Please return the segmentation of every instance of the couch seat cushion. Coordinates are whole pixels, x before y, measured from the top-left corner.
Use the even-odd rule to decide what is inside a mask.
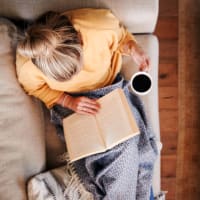
[[[42,171],[45,166],[45,151],[43,117],[40,106],[36,100],[26,95],[20,86],[17,80],[15,70],[14,41],[16,41],[16,27],[10,22],[4,19],[0,18],[0,42],[1,40],[0,49],[0,160],[0,199],[5,200],[21,200],[26,199],[26,181],[32,176]]]

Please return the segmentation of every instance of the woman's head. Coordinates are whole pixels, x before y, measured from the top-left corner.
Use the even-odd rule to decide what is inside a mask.
[[[34,63],[44,74],[50,78],[60,81],[64,81],[68,80],[75,74],[80,71],[82,64],[82,48],[81,41],[79,35],[70,22],[67,17],[54,12],[48,12],[48,13],[39,18],[34,24],[27,29],[25,36],[18,44],[18,52],[23,55],[27,57],[31,58]]]

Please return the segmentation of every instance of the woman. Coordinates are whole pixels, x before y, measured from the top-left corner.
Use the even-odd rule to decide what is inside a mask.
[[[149,60],[142,50],[137,44],[133,37],[119,22],[110,11],[106,10],[81,9],[58,14],[51,12],[45,15],[41,18],[32,26],[28,29],[24,40],[20,42],[18,46],[17,67],[18,77],[20,82],[28,93],[37,97],[46,103],[47,107],[50,108],[57,103],[76,112],[85,114],[90,113],[94,114],[98,111],[99,107],[98,103],[94,100],[86,98],[72,98],[68,93],[73,93],[92,90],[111,84],[121,69],[121,55],[131,55],[138,65],[140,70],[147,70],[149,66]]]
[[[123,79],[119,74],[122,63],[122,55],[130,55],[139,67],[139,70],[148,70],[149,66],[149,59],[137,44],[134,38],[111,12],[105,9],[80,9],[60,13],[50,12],[41,17],[33,25],[29,27],[25,35],[24,39],[19,42],[17,50],[17,57],[16,62],[18,79],[28,94],[36,97],[43,101],[50,110],[51,108],[52,121],[56,124],[59,133],[63,140],[62,122],[62,118],[74,112],[82,114],[95,114],[99,111],[100,106],[96,99],[111,91],[117,87],[124,87],[125,84]],[[149,198],[150,184],[146,184],[145,188],[141,191],[138,187],[142,188],[140,174],[142,174],[140,170],[140,149],[138,149],[138,144],[141,138],[137,137],[121,144],[109,151],[102,154],[95,155],[78,161],[74,163],[77,173],[84,184],[87,190],[93,193],[95,199],[134,199],[142,194],[142,199]],[[155,145],[150,144],[151,134],[147,137],[144,126],[148,129],[144,112],[135,110],[139,101],[135,96],[135,104],[133,110],[138,117],[138,123],[141,130],[145,132],[146,144],[154,162],[156,152]],[[130,162],[124,170],[122,166],[128,162]],[[127,98],[130,95],[126,89]],[[121,185],[121,189],[115,189]],[[151,178],[149,178],[149,183],[151,182]]]

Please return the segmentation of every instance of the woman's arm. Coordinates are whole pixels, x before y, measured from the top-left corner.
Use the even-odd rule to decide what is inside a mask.
[[[143,71],[147,71],[149,70],[149,66],[150,62],[149,58],[140,46],[133,40],[129,40],[128,42],[124,44],[123,49],[123,53],[127,54],[125,55],[130,55],[135,62],[139,67],[139,70]]]
[[[29,95],[32,95],[38,98],[45,103],[48,108],[50,108],[56,104],[58,104],[62,106],[70,109],[74,111],[75,112],[82,114],[96,114],[98,111],[100,107],[99,103],[96,100],[87,98],[88,97],[73,97],[61,91],[54,90],[50,88],[49,87],[45,82],[43,85],[39,87],[34,89],[32,88],[31,90],[26,87],[24,87],[26,91],[27,91]]]
[[[54,90],[50,88],[49,87],[45,82],[43,85],[33,90],[33,88],[30,90],[29,91],[27,87],[24,87],[28,94],[34,96],[38,98],[45,103],[48,108],[50,108],[56,104],[57,104],[70,109],[80,114],[96,114],[98,111],[100,107],[100,105],[96,100],[87,98],[88,97],[73,97],[61,91]]]
[[[131,56],[133,60],[138,65],[139,69],[139,70],[143,71],[147,71],[149,70],[149,66],[150,62],[149,58],[143,50],[139,45],[132,34],[124,27],[120,30],[122,30],[123,39],[120,41],[119,45],[119,49],[122,54],[123,55],[127,56]]]

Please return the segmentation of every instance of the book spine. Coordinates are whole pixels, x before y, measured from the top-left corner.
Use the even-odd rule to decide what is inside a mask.
[[[105,148],[107,148],[106,141],[105,141],[102,133],[103,131],[98,121],[98,119],[95,115],[96,126],[98,127],[100,137]],[[97,115],[98,115],[98,114],[97,113]]]
[[[124,90],[119,90],[120,97],[121,101],[125,108],[128,116],[128,119],[130,123],[133,130],[135,130],[136,126],[138,130],[138,134],[139,134],[139,130],[133,114],[131,111],[131,110],[125,95],[123,91]]]

